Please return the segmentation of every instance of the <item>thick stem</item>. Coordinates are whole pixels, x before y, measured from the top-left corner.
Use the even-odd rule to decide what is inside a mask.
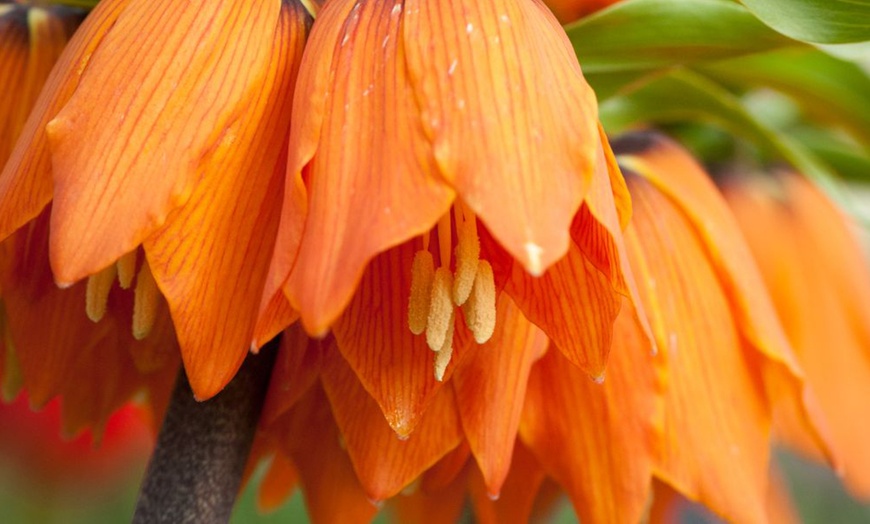
[[[162,427],[142,485],[133,520],[137,524],[166,523],[220,523],[229,521],[257,425],[276,353],[278,338],[265,346],[258,355],[249,355],[235,377],[222,392],[206,402],[195,402],[186,374],[181,371]]]

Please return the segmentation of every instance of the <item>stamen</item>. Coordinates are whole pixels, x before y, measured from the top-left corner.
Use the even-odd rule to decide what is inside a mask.
[[[316,19],[320,6],[318,2],[315,2],[311,0],[299,0],[306,12],[313,18],[311,19]]]
[[[134,248],[134,250],[122,256],[117,262],[117,274],[120,286],[123,289],[128,289],[132,286],[133,279],[136,273],[137,251]]]
[[[137,340],[141,340],[148,336],[153,328],[156,317],[160,294],[146,259],[143,263],[136,280],[132,326],[133,335]]]
[[[454,213],[458,238],[458,244],[456,254],[456,268],[453,292],[454,303],[459,307],[465,303],[471,292],[477,270],[480,253],[480,245],[477,233],[476,218],[472,212],[461,202],[457,202],[454,206]]]
[[[472,332],[477,343],[482,344],[489,340],[494,332],[496,320],[496,291],[492,266],[485,260],[480,260],[478,264],[477,273],[470,296],[462,308],[465,318],[466,324]]]
[[[108,297],[117,274],[116,266],[113,264],[88,278],[86,292],[86,312],[88,317],[94,322],[98,322],[104,317],[107,310]]]
[[[452,252],[452,238],[450,214],[449,211],[441,217],[437,225],[437,232],[439,243],[440,265],[448,269]]]
[[[452,284],[452,275],[447,267],[442,266],[435,271],[432,288],[430,306],[427,320],[426,335],[427,344],[434,351],[440,351],[443,346],[449,330],[452,326],[454,317],[454,307],[451,296]]]
[[[453,339],[455,327],[455,308],[454,312],[451,316],[448,332],[445,338],[444,345],[436,352],[434,360],[434,371],[436,380],[442,382],[447,368],[452,357],[453,351]]]
[[[416,335],[422,334],[426,329],[432,294],[432,286],[435,273],[433,256],[429,251],[421,250],[416,253],[412,265],[411,287],[408,314],[408,323],[411,332]]]

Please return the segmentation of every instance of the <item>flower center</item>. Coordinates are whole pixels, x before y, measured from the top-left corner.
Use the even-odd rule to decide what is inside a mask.
[[[89,277],[87,282],[86,297],[86,312],[91,321],[98,322],[106,315],[109,294],[116,278],[121,288],[125,290],[131,287],[135,276],[134,302],[132,322],[132,333],[137,340],[141,340],[148,336],[153,328],[159,303],[159,292],[147,261],[144,257],[138,273],[136,275],[137,251],[135,250],[120,258],[116,263]]]
[[[435,353],[435,375],[437,380],[442,380],[453,353],[453,340],[457,307],[461,308],[466,324],[479,344],[486,342],[494,332],[496,316],[496,293],[493,270],[489,262],[480,258],[480,246],[476,217],[472,211],[458,200],[450,212],[446,213],[439,221],[436,227],[440,260],[440,265],[436,270],[433,256],[429,249],[429,233],[423,235],[423,249],[417,252],[413,262],[408,317],[409,329],[416,335],[425,334],[427,344]],[[452,226],[455,226],[457,240],[455,254],[455,271],[451,273],[450,264],[453,254]]]

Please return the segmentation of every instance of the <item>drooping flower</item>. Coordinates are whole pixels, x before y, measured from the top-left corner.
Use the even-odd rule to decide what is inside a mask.
[[[561,351],[560,342],[552,336],[547,350],[548,325],[523,308],[512,280],[498,286],[497,319],[491,339],[477,347],[462,324],[457,324],[456,353],[438,388],[410,433],[394,434],[397,413],[385,410],[381,390],[366,388],[366,378],[354,366],[353,353],[341,347],[348,331],[373,332],[370,308],[403,327],[395,336],[369,336],[369,342],[387,338],[393,346],[366,354],[395,391],[404,392],[409,377],[425,371],[426,347],[404,332],[401,304],[392,307],[375,284],[365,283],[375,272],[386,287],[389,263],[409,259],[415,248],[404,245],[375,258],[350,306],[325,340],[310,340],[298,325],[287,331],[264,414],[263,431],[272,441],[277,460],[266,491],[276,493],[279,478],[291,476],[302,486],[314,521],[368,522],[377,511],[368,501],[387,499],[400,516],[426,515],[425,521],[453,521],[469,493],[478,519],[497,522],[497,514],[530,516],[540,487],[554,481],[570,498],[580,519],[595,522],[637,522],[647,508],[653,477],[726,518],[743,522],[764,522],[768,511],[768,464],[774,411],[801,413],[803,429],[822,449],[829,449],[822,424],[804,400],[809,394],[764,290],[758,283],[760,278],[734,220],[712,182],[686,152],[661,137],[625,138],[621,160],[634,169],[627,182],[637,206],[626,233],[626,255],[637,281],[639,305],[647,313],[660,350],[655,356],[626,296],[613,326],[613,343],[604,384],[596,384]],[[566,298],[578,281],[567,281],[558,291],[579,310],[584,302]],[[393,288],[409,299],[408,277]],[[562,262],[558,262],[540,279],[546,281]],[[555,301],[552,288],[537,290]],[[496,504],[486,498],[503,494]]]
[[[48,263],[48,212],[42,214],[0,243],[0,334],[4,338],[0,348],[0,373],[5,396],[12,399],[22,387],[33,405],[42,406],[58,394],[64,397],[62,418],[64,431],[71,436],[86,428],[93,428],[98,435],[103,431],[110,416],[134,394],[145,389],[156,419],[162,412],[175,371],[177,345],[163,305],[156,305],[154,335],[147,341],[135,341],[128,326],[133,307],[132,296],[124,297],[114,292],[102,305],[111,302],[113,306],[105,321],[98,325],[88,319],[82,306],[93,302],[83,284],[64,292],[55,287]],[[4,13],[0,19],[0,65],[6,73],[0,79],[5,95],[0,105],[0,165],[4,164],[55,61],[59,57],[68,37],[84,16],[81,12],[60,7],[45,8],[20,4],[0,5]]]
[[[449,363],[492,336],[502,312],[496,297],[503,289],[528,318],[542,327],[571,361],[596,378],[603,375],[614,319],[630,290],[621,250],[621,230],[631,214],[628,194],[597,121],[594,95],[584,80],[564,32],[542,5],[526,0],[496,0],[485,2],[359,2],[339,0],[327,3],[320,12],[302,62],[294,107],[284,208],[255,344],[264,343],[299,314],[307,332],[320,336],[332,329],[336,346],[398,434],[408,436],[453,370]]]
[[[829,421],[833,442],[841,451],[844,464],[844,480],[852,494],[865,499],[870,498],[870,456],[866,444],[870,426],[860,413],[866,413],[870,407],[870,277],[866,258],[855,236],[855,225],[822,192],[801,176],[788,171],[767,176],[734,176],[723,179],[723,191],[754,254],[790,341],[811,385],[817,391],[821,407]],[[782,433],[786,443],[806,454],[821,459],[818,447],[789,424]]]
[[[686,151],[662,136],[637,133],[616,144],[620,164],[635,175],[627,176],[635,207],[635,218],[626,235],[631,262],[639,283],[640,293],[660,349],[654,370],[665,387],[660,437],[654,468],[655,475],[689,499],[700,502],[727,519],[743,522],[764,522],[766,514],[769,454],[772,428],[789,417],[798,431],[835,466],[839,467],[836,444],[830,440],[828,428],[782,328],[747,245],[731,212],[711,181]]]
[[[99,4],[76,35],[55,68],[0,179],[0,239],[50,213],[49,257],[54,278],[62,288],[87,279],[87,314],[96,322],[105,316],[107,300],[113,289],[135,287],[137,299],[132,321],[135,338],[145,338],[154,328],[161,295],[166,298],[191,386],[200,400],[214,395],[229,381],[246,355],[277,226],[293,90],[298,62],[312,19],[297,1],[251,2],[232,0],[195,5],[175,1],[107,0]]]

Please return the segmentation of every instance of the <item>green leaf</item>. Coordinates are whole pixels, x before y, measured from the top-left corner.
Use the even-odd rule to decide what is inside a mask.
[[[738,58],[699,67],[703,73],[727,85],[746,87],[769,87],[789,96],[813,119],[845,128],[866,147],[870,148],[870,78],[858,65],[835,58],[820,50],[811,48],[779,50],[763,54]]]
[[[725,0],[626,0],[568,26],[566,31],[574,47],[584,72],[588,76],[606,73],[633,71],[650,72],[664,68],[704,61],[732,57],[797,44],[767,27],[741,5]]]
[[[820,159],[836,171],[844,179],[863,182],[870,182],[870,154],[862,150],[853,143],[829,132],[815,128],[790,129],[789,134]]]
[[[769,155],[786,161],[827,189],[833,194],[837,194],[833,171],[810,151],[794,139],[775,130],[746,110],[739,99],[722,86],[697,74],[686,71],[679,71],[654,81],[628,95],[610,99],[600,105],[600,118],[609,132],[618,132],[633,126],[663,123],[702,121],[714,124],[741,138],[750,142]]]
[[[817,43],[844,43],[870,40],[870,0],[739,0],[745,5],[762,21],[783,34],[802,41]]]

